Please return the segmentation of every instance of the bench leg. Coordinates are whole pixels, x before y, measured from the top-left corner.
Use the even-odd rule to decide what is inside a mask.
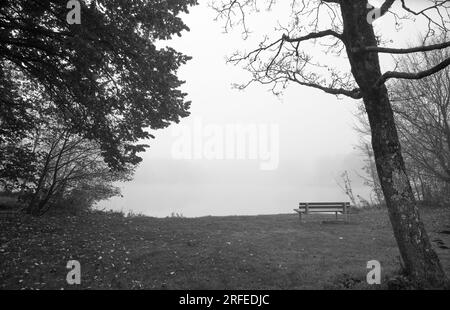
[[[300,223],[302,220],[302,214],[303,213],[299,212],[299,217]]]
[[[338,212],[335,212],[336,220],[338,220]]]

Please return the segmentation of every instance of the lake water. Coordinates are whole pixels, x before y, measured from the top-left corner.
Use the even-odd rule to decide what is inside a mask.
[[[173,212],[182,214],[187,217],[192,217],[212,215],[246,215],[292,213],[292,209],[296,207],[300,201],[349,201],[337,186],[323,187],[282,187],[250,185],[243,186],[238,184],[234,185],[188,184],[182,187],[176,187],[168,185],[149,185],[135,184],[127,187],[122,198],[116,198],[100,203],[98,207],[105,207],[109,209],[138,212],[146,215],[160,217],[168,216]],[[354,188],[354,192],[368,192],[365,187]]]

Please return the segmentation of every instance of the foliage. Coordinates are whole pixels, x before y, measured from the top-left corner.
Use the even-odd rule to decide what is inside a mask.
[[[65,0],[24,1],[1,1],[0,8],[0,183],[3,191],[19,191],[29,213],[42,214],[53,206],[66,207],[78,205],[82,209],[87,208],[97,201],[120,193],[113,183],[120,180],[129,180],[135,166],[142,160],[137,154],[147,147],[141,141],[153,137],[149,131],[163,128],[189,114],[189,103],[179,88],[184,83],[176,77],[177,69],[190,58],[168,47],[159,47],[161,42],[189,30],[178,15],[188,12],[188,7],[196,4],[196,0],[146,1],[115,0],[111,1],[81,1],[81,24],[69,24],[65,19],[69,11]]]
[[[99,144],[106,162],[113,168],[120,168],[127,164],[137,164],[141,159],[137,154],[147,147],[137,142],[153,137],[147,130],[162,128],[188,115],[189,102],[185,101],[185,94],[178,89],[183,83],[176,77],[176,70],[190,58],[168,47],[157,48],[157,41],[170,39],[174,35],[188,29],[178,15],[188,11],[189,6],[196,4],[196,0],[146,1],[111,0],[81,1],[81,24],[67,24],[66,17],[68,12],[66,0],[25,1],[9,0],[0,3],[0,80],[0,103],[2,109],[0,139],[1,145],[5,141],[14,142],[16,138],[27,133],[33,123],[33,115],[29,110],[45,110],[63,120],[68,130]],[[20,82],[10,71],[36,85],[41,100],[33,100],[23,93],[17,92]]]

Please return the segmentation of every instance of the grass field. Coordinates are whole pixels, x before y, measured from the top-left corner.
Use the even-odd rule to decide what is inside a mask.
[[[349,223],[323,223],[323,220],[333,220],[333,215],[312,215],[306,217],[306,223],[300,223],[296,215],[208,217],[190,219],[176,218],[125,217],[114,213],[96,213],[74,217],[46,216],[40,218],[5,216],[0,217],[0,289],[71,289],[75,288],[108,289],[318,289],[370,288],[365,283],[367,261],[375,259],[381,262],[383,280],[393,275],[399,270],[399,255],[385,211],[371,210],[352,214]],[[450,275],[450,209],[424,209],[422,213],[430,236],[446,271]],[[77,259],[81,264],[81,285],[71,286],[66,283],[67,261]]]

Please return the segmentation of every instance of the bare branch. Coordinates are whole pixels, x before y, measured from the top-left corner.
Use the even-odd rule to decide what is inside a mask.
[[[362,97],[362,93],[361,95],[360,89],[356,88],[352,90],[348,90],[341,88],[337,88],[327,87],[314,83],[310,83],[302,81],[298,79],[295,73],[289,78],[289,79],[294,82],[298,83],[300,85],[318,89],[323,91],[329,94],[338,95],[344,95],[351,98],[356,99],[361,99]]]
[[[420,46],[412,48],[399,48],[401,49],[393,48],[386,48],[373,46],[360,48],[356,48],[352,49],[352,52],[375,52],[379,53],[400,54],[405,54],[421,52],[434,51],[432,50],[443,49],[449,47],[450,47],[450,40],[449,42],[445,42],[438,44],[434,44],[426,46]]]
[[[450,1],[448,0],[435,0],[429,1],[434,4],[417,11],[416,11],[410,7],[406,4],[406,0],[400,0],[402,8],[407,12],[415,16],[420,16],[425,18],[428,22],[428,31],[424,39],[424,41],[431,37],[435,32],[433,28],[434,27],[438,28],[440,31],[447,32],[448,30],[449,17]]]
[[[341,40],[343,40],[343,39],[342,35],[330,29],[328,30],[320,31],[318,32],[310,33],[307,35],[295,38],[291,38],[290,39],[288,35],[283,35],[283,40],[290,43],[295,42],[300,42],[309,40],[313,39],[322,38],[328,36],[332,36],[337,38]]]
[[[380,8],[380,16],[382,16],[386,14],[392,6],[396,0],[386,0],[382,5]]]
[[[380,86],[386,82],[388,80],[393,78],[402,79],[406,79],[415,80],[424,78],[436,73],[450,65],[450,58],[448,58],[443,61],[435,66],[427,70],[418,72],[416,73],[405,72],[401,72],[389,71],[383,74],[378,81],[377,80],[376,86]]]

